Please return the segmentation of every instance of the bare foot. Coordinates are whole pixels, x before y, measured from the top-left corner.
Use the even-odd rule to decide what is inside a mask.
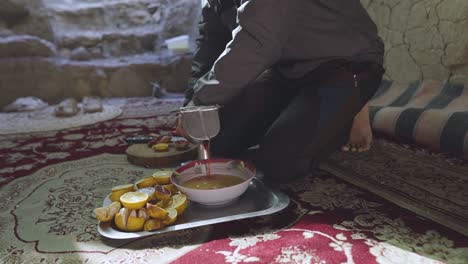
[[[367,103],[361,110],[354,118],[353,124],[351,129],[350,134],[349,142],[342,147],[343,152],[344,151],[359,152],[368,151],[370,148],[372,140],[372,133],[369,116],[369,106]]]

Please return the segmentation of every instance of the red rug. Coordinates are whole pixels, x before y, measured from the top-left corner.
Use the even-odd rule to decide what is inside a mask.
[[[124,138],[131,135],[148,133],[172,125],[175,119],[168,112],[180,106],[181,100],[164,101],[152,99],[138,98],[118,101],[124,111],[120,118],[88,126],[53,132],[6,136],[0,137],[0,238],[0,263],[7,263],[441,263],[468,263],[468,241],[466,237],[392,204],[368,192],[348,184],[330,174],[323,171],[288,185],[280,186],[291,198],[291,204],[287,209],[274,215],[220,224],[135,240],[116,241],[101,237],[96,230],[97,220],[92,217],[92,210],[99,205],[112,186],[131,180],[138,179],[151,171],[128,164],[123,154],[126,147]]]
[[[182,105],[182,100],[159,100],[155,98],[132,98],[130,99],[121,99],[105,100],[109,104],[119,106],[123,111],[122,115],[112,120],[81,127],[62,130],[37,133],[4,135],[0,135],[0,186],[18,177],[28,175],[32,172],[43,167],[65,161],[88,157],[101,153],[111,153],[120,154],[124,153],[127,146],[124,139],[129,136],[139,134],[147,134],[158,130],[172,127],[175,121],[175,116],[169,112],[176,109]]]

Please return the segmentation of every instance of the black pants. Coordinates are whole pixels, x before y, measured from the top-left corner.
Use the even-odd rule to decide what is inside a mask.
[[[290,181],[309,172],[312,162],[321,160],[327,157],[347,142],[354,117],[371,98],[380,84],[382,78],[383,70],[381,66],[369,63],[350,63],[335,61],[322,66],[310,74],[302,78],[293,80],[284,78],[279,73],[270,71],[263,74],[240,96],[220,110],[221,131],[211,142],[211,151],[214,156],[237,158],[249,147],[259,144],[259,148],[254,159],[256,167],[263,171],[266,178],[270,180],[282,182]]]

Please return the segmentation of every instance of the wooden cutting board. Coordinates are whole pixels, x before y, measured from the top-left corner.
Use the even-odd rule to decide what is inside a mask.
[[[188,149],[181,151],[177,150],[172,146],[169,147],[168,151],[162,152],[158,152],[147,146],[147,144],[132,144],[127,148],[126,152],[127,156],[127,160],[131,163],[135,165],[150,168],[178,166],[183,162],[190,160],[196,159],[198,154],[198,145],[190,144]]]

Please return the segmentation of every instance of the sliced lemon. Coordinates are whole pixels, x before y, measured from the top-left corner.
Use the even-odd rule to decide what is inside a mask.
[[[116,191],[123,190],[133,191],[134,186],[132,185],[134,184],[122,184],[124,185],[119,185],[112,188],[112,192]]]
[[[173,173],[173,171],[171,170],[169,171],[157,171],[154,173],[153,173],[152,177],[156,180],[159,185],[163,185],[171,183],[170,182],[170,178]]]
[[[178,215],[182,215],[182,214],[185,210],[188,204],[188,200],[185,194],[178,194],[171,196],[171,197],[170,201],[169,199],[165,208],[166,209],[174,209],[177,211]]]
[[[160,207],[161,208],[162,208],[166,209],[168,204],[168,201],[160,200],[162,201],[157,202],[156,205]]]
[[[144,188],[138,189],[136,192],[146,193],[148,196],[148,201],[152,200],[154,197],[155,192],[155,188],[153,187],[146,187]]]
[[[138,209],[144,207],[148,199],[148,194],[140,192],[127,192],[120,197],[120,201],[124,207],[128,208],[129,209]]]
[[[161,185],[157,185],[156,187],[155,185],[155,191],[154,196],[156,199],[165,201],[171,199],[171,192],[162,186]]]
[[[145,188],[148,187],[152,187],[156,185],[157,183],[157,182],[153,177],[149,176],[136,182],[135,185],[137,189]]]
[[[169,147],[169,144],[165,143],[158,143],[152,146],[153,150],[160,152],[168,151]]]
[[[164,225],[170,225],[174,223],[177,219],[178,214],[176,210],[172,208],[171,208],[167,210],[168,214],[164,220],[162,221]]]
[[[126,208],[122,208],[116,215],[114,221],[118,229],[122,231],[130,231],[132,232],[144,230],[143,229],[145,221],[148,219],[145,209],[131,210],[130,210]]]
[[[97,208],[94,211],[97,219],[102,222],[108,222],[114,219],[114,216],[118,213],[121,208],[121,206],[120,202],[114,202],[109,205],[110,206]]]
[[[159,220],[155,219],[148,219],[144,224],[144,228],[142,228],[146,231],[150,231],[160,229],[164,227],[163,223]]]
[[[171,192],[171,194],[175,194],[179,192],[179,191],[175,185],[171,184],[165,184],[167,185],[163,185],[163,187]]]
[[[108,216],[108,208],[106,207],[102,207],[94,209],[94,213],[95,213],[97,219],[102,222],[108,222],[112,220],[112,218]]]
[[[129,215],[128,217],[127,224],[127,231],[135,232],[138,231],[142,231],[146,220],[148,219],[145,209],[140,209],[136,210],[132,210]]]
[[[132,184],[123,184],[125,185],[120,185],[113,187],[110,195],[109,196],[110,200],[114,202],[115,201],[119,201],[120,196],[127,192],[133,191],[134,189],[134,185]]]
[[[115,217],[114,222],[118,229],[122,231],[127,231],[127,223],[128,217],[130,210],[126,208],[121,208],[121,210],[117,213]]]
[[[157,205],[152,205],[154,204],[147,203],[146,207],[147,211],[147,214],[151,217],[155,219],[163,220],[164,219],[168,216],[168,211],[162,208]]]

